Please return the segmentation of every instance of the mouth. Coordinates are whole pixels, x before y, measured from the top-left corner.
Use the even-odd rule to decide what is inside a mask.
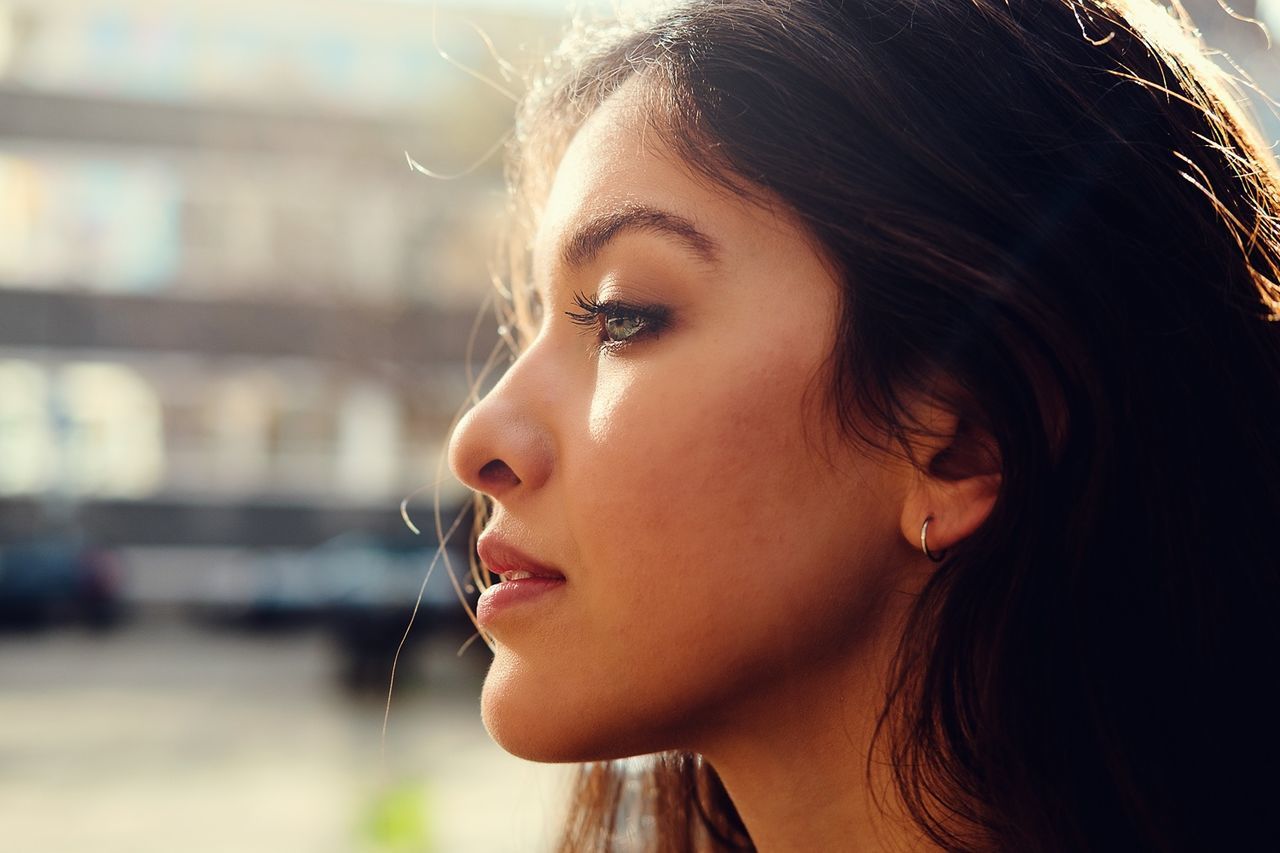
[[[567,583],[564,574],[552,566],[535,561],[514,547],[490,534],[484,534],[477,543],[477,550],[482,562],[501,580],[483,591],[477,602],[476,616],[479,627],[492,632],[496,628],[509,638],[514,630],[518,633],[520,620],[546,611],[538,608],[554,607]]]
[[[550,575],[536,574],[532,571],[516,570],[510,570],[497,573],[503,582],[507,582],[532,578],[554,579],[563,580],[563,576],[559,575]]]
[[[481,536],[477,543],[477,552],[482,562],[504,582],[529,579],[566,580],[565,575],[555,567],[539,562],[520,551],[512,545],[491,534],[486,534]]]

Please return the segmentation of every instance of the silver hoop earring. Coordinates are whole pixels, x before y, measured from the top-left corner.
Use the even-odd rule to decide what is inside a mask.
[[[945,549],[937,554],[931,553],[927,545],[927,527],[930,521],[934,518],[930,514],[924,521],[921,530],[921,546],[924,553],[932,562],[939,562],[945,557],[946,551]]]

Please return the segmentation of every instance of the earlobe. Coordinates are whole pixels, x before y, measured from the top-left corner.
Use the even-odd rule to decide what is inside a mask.
[[[998,473],[975,475],[956,481],[940,481],[922,474],[919,481],[905,502],[901,524],[903,536],[928,559],[938,563],[950,548],[972,535],[988,517],[998,495],[1001,478]]]
[[[923,444],[922,468],[913,469],[914,479],[907,492],[900,524],[903,536],[925,558],[937,563],[951,547],[972,535],[990,514],[999,492],[1001,481],[999,453],[990,437],[941,408],[930,405],[926,421],[934,435]]]

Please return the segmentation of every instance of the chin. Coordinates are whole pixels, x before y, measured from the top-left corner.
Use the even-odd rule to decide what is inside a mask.
[[[637,738],[636,733],[646,728],[637,720],[622,720],[617,715],[607,714],[599,701],[576,702],[574,693],[545,684],[522,683],[518,667],[506,668],[498,657],[486,675],[481,700],[481,718],[490,738],[507,752],[522,759],[543,763],[568,763],[612,760],[662,750],[649,738]]]
[[[514,695],[499,687],[491,687],[491,680],[487,678],[481,700],[481,717],[486,730],[493,741],[508,753],[526,760],[544,763],[561,763],[600,760],[599,749],[593,748],[583,737],[587,732],[576,714],[553,701],[542,701],[535,697]]]

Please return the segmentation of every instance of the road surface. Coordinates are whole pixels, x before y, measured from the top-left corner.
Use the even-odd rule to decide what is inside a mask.
[[[478,718],[478,688],[488,650],[476,644],[457,662],[455,640],[431,643],[402,669],[405,687],[393,701],[384,757],[381,738],[383,699],[348,695],[337,684],[333,651],[325,636],[313,630],[262,635],[204,629],[171,621],[137,625],[101,635],[73,630],[0,636],[0,847],[16,853],[173,853],[290,853],[372,853],[392,850],[419,853],[525,853],[548,849],[560,817],[568,767],[533,765],[505,754],[489,740]]]

